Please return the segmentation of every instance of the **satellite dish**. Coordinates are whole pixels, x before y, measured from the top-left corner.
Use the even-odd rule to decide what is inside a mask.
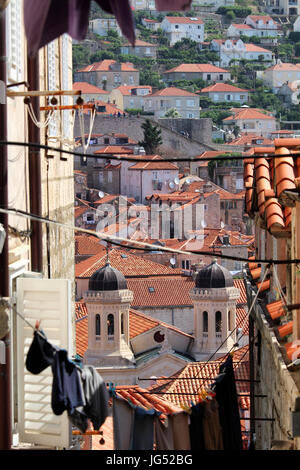
[[[99,190],[98,195],[101,199],[102,198],[105,196],[104,192],[100,191]]]
[[[175,186],[175,185],[173,181],[172,181],[170,183],[169,181],[169,186],[172,190]]]
[[[171,258],[170,261],[170,263],[173,267],[176,263],[176,259],[175,258]]]
[[[223,221],[222,220],[220,226],[221,224],[221,228],[224,228],[225,225]]]
[[[195,189],[195,192],[199,193],[200,191],[200,189]]]
[[[207,223],[203,220],[201,221],[201,225],[203,228],[207,227]]]
[[[188,178],[187,177],[186,184],[190,184],[191,182],[192,181]]]
[[[180,182],[178,177],[174,177],[176,178],[174,180],[175,184],[179,184]]]

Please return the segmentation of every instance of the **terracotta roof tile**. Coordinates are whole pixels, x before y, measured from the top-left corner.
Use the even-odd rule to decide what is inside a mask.
[[[203,20],[200,18],[193,17],[193,18],[188,17],[174,16],[166,16],[165,18],[169,23],[176,24],[203,24]]]
[[[107,71],[105,72],[112,71],[109,67],[117,62],[115,60],[107,59],[101,60],[103,61],[93,63],[93,64],[86,66],[76,71],[79,72],[86,72],[103,71]],[[134,68],[132,63],[127,62],[125,63],[121,63],[121,71],[126,72],[126,71],[133,72],[131,71],[136,71],[138,70]]]
[[[164,72],[166,75],[166,73],[177,72],[182,73],[180,72],[201,73],[229,73],[229,71],[211,64],[181,64],[177,66]]]
[[[94,152],[94,154],[100,154],[98,155],[105,154],[110,154],[114,155],[119,154],[133,154],[133,149],[124,146],[116,145],[109,145]]]
[[[72,86],[73,90],[79,90],[84,94],[108,94],[109,92],[105,90],[95,86],[87,82],[74,82]]]
[[[286,311],[282,300],[277,300],[279,301],[275,301],[266,305],[266,308],[272,320],[276,320],[281,317],[286,315]]]
[[[213,84],[200,90],[200,93],[214,92],[216,93],[221,92],[232,92],[234,93],[247,92],[248,94],[249,90],[244,89],[224,83],[216,83],[214,84]]]
[[[135,86],[122,85],[114,89],[120,91],[122,95],[127,96],[131,96],[132,94],[132,90],[135,89],[148,89],[150,95],[151,92],[152,94],[152,86],[145,85],[144,87],[143,85]]]
[[[114,249],[109,252],[109,259],[112,266],[122,272],[126,278],[133,277],[154,276],[172,276],[181,275],[181,269],[177,268],[173,268],[148,260],[146,260],[139,256],[131,254],[124,250]],[[76,277],[83,278],[87,278],[91,277],[93,273],[105,265],[106,261],[106,256],[99,256],[97,253],[96,255],[86,260],[79,263],[75,266]]]
[[[200,98],[197,94],[190,92],[186,90],[174,87],[168,87],[162,89],[155,92],[150,95],[146,95],[146,99],[148,97],[150,98],[158,96],[182,96],[195,97]]]
[[[220,359],[207,362],[194,362],[189,364],[172,376],[165,380],[165,385],[161,385],[164,380],[161,380],[157,388],[152,388],[152,391],[161,391],[165,392],[162,397],[178,405],[185,405],[190,406],[191,402],[196,402],[197,398],[197,392],[203,387],[209,386],[209,384],[213,383],[214,379],[218,374],[220,365],[224,360],[224,358],[220,358]],[[233,365],[234,367],[235,377],[239,379],[249,379],[249,363],[247,357],[240,361],[235,358],[235,352]],[[239,382],[236,383],[238,393],[249,392],[249,382]],[[204,379],[211,379],[211,381],[203,380]],[[245,354],[245,349],[243,349],[243,354]]]
[[[294,361],[298,358],[300,357],[300,347],[297,341],[295,342],[289,342],[284,345],[285,347],[286,353],[289,360]]]
[[[96,253],[100,253],[101,251],[105,252],[105,250],[104,246],[100,244],[100,242],[99,238],[93,236],[81,235],[76,235],[75,238],[75,255],[95,255]]]
[[[293,331],[293,321],[290,321],[278,327],[278,331],[281,338],[283,338],[288,335],[290,335]]]
[[[227,117],[222,121],[224,122],[234,120],[255,120],[259,119],[270,120],[275,120],[275,117],[268,114],[265,114],[259,110],[255,108],[237,108],[230,111],[233,111],[233,113],[231,116]]]

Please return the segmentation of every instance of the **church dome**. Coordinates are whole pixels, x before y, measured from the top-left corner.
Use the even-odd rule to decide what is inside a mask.
[[[100,269],[95,272],[91,277],[89,281],[89,290],[98,291],[114,291],[118,290],[127,289],[127,284],[126,280],[124,276],[121,272],[114,268],[107,262],[106,265]]]
[[[195,282],[195,288],[216,288],[233,287],[234,285],[233,278],[231,274],[227,269],[220,265],[214,260],[212,263],[200,270],[197,274]]]

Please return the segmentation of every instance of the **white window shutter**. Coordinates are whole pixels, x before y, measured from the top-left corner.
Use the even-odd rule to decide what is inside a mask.
[[[18,410],[19,438],[20,442],[30,443],[50,447],[68,448],[70,444],[70,425],[66,410],[61,416],[54,415],[51,405],[51,401],[53,374],[50,366],[36,376],[27,371],[25,364],[27,353],[33,339],[33,330],[17,315],[17,336],[18,350],[17,354],[18,372]],[[53,344],[68,351],[68,358],[72,356],[71,302],[71,285],[69,280],[61,279],[53,279],[17,278],[17,310],[33,327],[37,320],[41,320],[41,328],[45,333],[49,341]]]
[[[21,13],[22,4],[21,0],[11,0],[7,8],[7,22],[6,26],[7,32],[7,69],[7,78],[9,82],[17,82],[21,80],[23,67],[22,66],[22,42],[21,38],[22,30],[22,11]]]
[[[48,72],[48,89],[52,91],[57,89],[56,76],[56,57],[55,50],[56,46],[55,41],[53,41],[48,44],[47,49]],[[58,133],[58,128],[56,119],[55,118],[50,121],[50,123],[48,127],[49,133],[49,137],[57,137]]]
[[[65,33],[62,37],[62,55],[61,59],[62,67],[62,90],[69,90],[69,60],[70,56],[69,51],[69,36]],[[70,119],[70,115],[71,111],[67,110],[63,110],[63,130],[64,138],[71,139]],[[67,96],[62,96],[62,104],[66,106],[70,104],[70,98]]]

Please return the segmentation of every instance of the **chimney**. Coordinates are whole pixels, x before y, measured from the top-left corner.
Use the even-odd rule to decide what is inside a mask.
[[[212,184],[210,182],[206,182],[203,186],[203,191],[204,193],[209,192],[211,192],[213,189]]]

